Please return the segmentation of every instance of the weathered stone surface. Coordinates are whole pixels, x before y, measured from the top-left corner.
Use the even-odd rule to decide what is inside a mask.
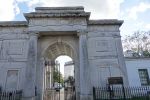
[[[114,76],[122,76],[126,84],[128,83],[122,50],[120,33],[119,29],[123,21],[117,20],[89,20],[90,12],[85,12],[83,7],[38,7],[35,12],[28,13],[24,14],[28,22],[24,21],[0,22],[0,85],[5,91],[6,87],[4,86],[13,86],[9,85],[14,81],[9,80],[9,83],[6,83],[6,80],[10,79],[9,74],[13,72],[16,73],[14,79],[18,81],[14,87],[14,89],[17,85],[17,89],[23,89],[23,100],[35,100],[35,92],[37,93],[36,100],[42,100],[44,94],[43,94],[46,89],[44,85],[45,79],[44,80],[45,70],[45,63],[46,59],[53,61],[60,55],[66,54],[72,58],[75,64],[75,78],[76,96],[77,100],[92,100],[92,86],[105,86],[107,83],[107,78]],[[18,74],[18,78],[16,78]]]
[[[5,34],[0,34],[0,40],[19,40],[23,39],[24,40],[29,39],[29,37],[27,33],[20,33],[22,34],[18,33],[3,33]]]
[[[65,13],[69,11],[70,12],[84,12],[84,7],[80,6],[75,6],[77,7],[37,7],[35,8],[36,12],[46,13],[44,12],[51,13],[59,13],[57,12],[61,13],[65,12]]]
[[[87,26],[83,25],[85,26],[81,25],[69,25],[71,26],[67,25],[60,25],[56,26],[30,26],[29,29],[31,31],[74,31],[82,29],[86,29]],[[61,34],[61,33],[60,32],[60,34]]]
[[[89,59],[93,59],[97,57],[116,57],[117,56],[115,43],[113,39],[113,37],[90,37],[92,38],[88,38],[88,53]]]
[[[123,22],[124,21],[120,20],[119,21],[115,19],[111,20],[112,19],[108,20],[89,20],[88,24],[91,25],[117,25],[121,26]]]
[[[8,69],[9,70],[11,71],[12,70],[17,70],[18,72],[18,76],[17,89],[23,89],[25,85],[24,83],[25,81],[25,75],[24,77],[25,74],[26,62],[21,62],[23,61],[19,62],[7,61],[2,61],[1,59],[0,64],[0,85],[1,85],[3,90],[6,90],[4,89],[8,87],[5,87],[6,83]]]
[[[28,25],[26,21],[3,21],[5,22],[0,22],[0,27],[19,27],[17,26],[22,27],[27,27],[27,25]]]
[[[28,45],[27,40],[20,40],[22,39],[19,40],[15,39],[17,40],[13,39],[15,40],[5,40],[1,41],[0,60],[10,60],[15,61],[23,59],[27,59],[27,51]]]

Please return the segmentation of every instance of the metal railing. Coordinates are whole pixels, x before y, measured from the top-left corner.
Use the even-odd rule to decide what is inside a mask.
[[[150,100],[150,87],[110,87],[112,88],[108,87],[93,87],[93,100]]]
[[[44,95],[44,100],[59,100],[59,92],[55,91],[57,90],[51,89],[46,89]]]
[[[71,87],[66,87],[68,88],[63,88],[58,90],[52,89],[46,89],[44,95],[43,99],[46,100],[76,100],[75,97],[75,90]]]
[[[10,92],[6,91],[0,91],[0,100],[21,100],[22,98],[22,90],[16,90],[14,91],[8,91]]]
[[[75,96],[75,91],[73,87],[69,87],[65,88],[65,92],[64,90],[65,95],[64,99],[67,100],[76,100],[76,96],[75,98],[76,94]]]

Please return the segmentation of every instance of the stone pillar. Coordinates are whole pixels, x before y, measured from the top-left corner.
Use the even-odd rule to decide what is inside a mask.
[[[91,89],[92,91],[91,87],[90,76],[90,72],[89,68],[90,69],[88,65],[88,60],[87,45],[87,36],[86,38],[87,32],[85,31],[78,31],[79,39],[79,58],[80,62],[79,60],[80,70],[80,100],[91,100],[92,98],[92,96]]]
[[[37,87],[36,85],[37,89],[37,93],[36,100],[43,100],[44,92],[44,82],[45,80],[44,79],[45,75],[44,70],[45,72],[44,68],[45,70],[45,58],[38,56],[37,68],[36,72],[37,71],[36,75],[37,73],[36,83]]]
[[[124,85],[127,86],[129,85],[128,79],[127,75],[128,77],[127,73],[126,64],[125,63],[125,59],[123,54],[123,50],[122,46],[121,37],[119,34],[118,36],[114,36],[114,37],[116,44],[116,48],[118,56],[118,64],[119,62],[121,73],[122,71]]]
[[[23,96],[23,100],[35,100],[35,86],[36,76],[36,72],[37,56],[37,41],[38,37],[36,33],[29,33],[29,38],[30,36],[29,40],[28,55],[28,59],[26,69],[26,74],[25,76],[26,80],[24,85],[24,89],[23,94],[24,92]]]
[[[80,69],[79,64],[79,55],[73,58],[74,59],[74,63],[75,75],[75,86],[76,96],[76,100],[80,100],[80,71],[79,67]]]

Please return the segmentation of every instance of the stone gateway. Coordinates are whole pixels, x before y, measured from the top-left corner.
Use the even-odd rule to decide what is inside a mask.
[[[23,13],[27,21],[16,21],[0,22],[0,85],[2,88],[2,90],[23,90],[23,100],[42,100],[46,89],[44,81],[45,69],[45,61],[54,61],[58,56],[63,55],[68,55],[73,59],[75,67],[75,84],[76,96],[77,100],[92,100],[92,90],[93,86],[106,86],[108,83],[108,77],[123,77],[123,83],[128,86],[127,74],[122,49],[121,38],[119,29],[123,22],[122,20],[110,20],[112,19],[104,20],[89,20],[90,12],[85,12],[83,7],[36,7],[35,12],[27,13]]]

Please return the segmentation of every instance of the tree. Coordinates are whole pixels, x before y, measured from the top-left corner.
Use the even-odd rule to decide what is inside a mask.
[[[73,76],[69,76],[67,81],[73,86],[75,81]]]
[[[149,54],[147,53],[150,53],[150,31],[137,31],[135,32],[134,33],[134,34],[126,36],[124,40],[121,42],[123,42],[123,46],[124,50],[130,50],[135,51],[135,56],[137,53],[140,57],[141,55],[149,57]]]
[[[146,51],[143,51],[143,55],[146,57],[150,57],[150,52],[148,50],[144,50]]]
[[[63,76],[62,75],[60,71],[59,72],[57,68],[56,67],[53,73],[53,78],[54,82],[56,82],[60,83],[58,82],[63,83],[64,81]]]

